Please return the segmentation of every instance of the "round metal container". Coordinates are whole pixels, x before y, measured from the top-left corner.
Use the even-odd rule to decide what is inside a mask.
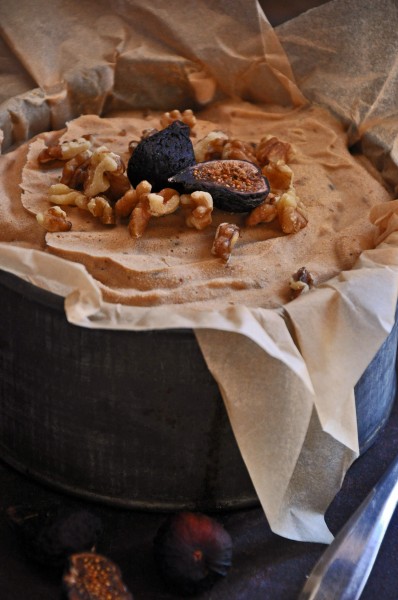
[[[210,510],[249,506],[257,503],[257,497],[233,435],[217,384],[208,370],[192,330],[176,330],[137,332],[87,329],[70,325],[65,318],[62,299],[4,272],[0,272],[0,457],[18,470],[66,491],[111,504],[134,508],[161,510],[191,509]],[[396,392],[395,360],[397,345],[397,324],[355,388],[361,452],[369,447],[388,418]]]

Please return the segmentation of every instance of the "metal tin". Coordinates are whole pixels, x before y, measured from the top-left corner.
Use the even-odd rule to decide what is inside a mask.
[[[19,470],[51,485],[77,495],[124,507],[159,510],[193,509],[213,510],[254,505],[258,500],[235,440],[217,385],[207,368],[192,330],[176,330],[136,332],[88,329],[70,325],[65,318],[62,298],[33,286],[8,273],[0,273],[0,457]],[[357,413],[361,452],[365,451],[373,442],[389,416],[396,393],[395,364],[398,328],[397,324],[356,386]]]

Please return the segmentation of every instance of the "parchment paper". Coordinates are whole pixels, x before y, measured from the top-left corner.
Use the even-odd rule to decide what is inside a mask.
[[[397,5],[391,0],[375,4],[369,0],[333,1],[273,31],[255,0],[160,2],[126,1],[104,2],[39,2],[3,0],[0,6],[0,30],[7,48],[6,60],[18,61],[21,68],[7,98],[0,107],[0,124],[4,133],[3,152],[36,132],[63,125],[65,121],[83,112],[105,113],[109,110],[150,106],[166,110],[200,106],[226,96],[237,96],[253,102],[302,103],[308,99],[329,106],[349,126],[354,143],[361,141],[366,152],[394,186],[398,184],[396,167],[397,99],[390,91],[394,79],[398,40],[386,33],[398,25]],[[355,267],[277,311],[236,306],[224,311],[198,312],[183,307],[172,313],[167,307],[135,308],[104,303],[95,282],[81,266],[34,250],[0,243],[0,267],[65,297],[66,317],[73,323],[87,327],[139,329],[193,327],[208,366],[218,383],[240,449],[273,532],[297,540],[328,542],[333,538],[324,521],[324,512],[338,490],[349,466],[359,453],[353,387],[393,327],[398,292],[398,214],[397,201],[375,209],[371,217],[379,227],[378,248],[364,252]],[[37,10],[46,15],[46,28],[35,27]],[[29,90],[29,77],[37,86]],[[290,64],[297,78],[297,87]]]

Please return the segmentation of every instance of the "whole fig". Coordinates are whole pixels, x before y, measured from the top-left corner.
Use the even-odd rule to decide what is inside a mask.
[[[143,139],[139,142],[129,160],[127,167],[127,175],[134,188],[143,180],[147,180],[152,186],[152,191],[156,192],[166,187],[170,187],[168,179],[183,169],[195,163],[195,158],[193,146],[189,136],[190,132],[189,126],[177,120],[166,128]]]
[[[203,514],[188,512],[182,512],[168,518],[159,529],[154,540],[154,550],[156,563],[163,578],[180,592],[191,595],[212,587],[218,579],[226,576],[232,562],[232,541],[230,535],[219,522]]]

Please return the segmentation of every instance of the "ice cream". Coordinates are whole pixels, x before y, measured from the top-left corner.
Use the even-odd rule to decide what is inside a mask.
[[[248,225],[248,213],[231,213],[214,208],[210,225],[200,230],[186,225],[186,211],[181,207],[171,214],[151,219],[141,237],[132,237],[125,219],[117,218],[114,225],[105,225],[89,213],[75,206],[62,206],[72,226],[68,232],[47,232],[36,222],[36,215],[50,208],[48,188],[59,181],[61,167],[39,165],[37,158],[46,145],[57,139],[68,140],[90,135],[95,147],[105,146],[122,157],[126,165],[130,155],[129,142],[140,139],[144,130],[159,128],[161,113],[132,112],[112,115],[105,118],[87,114],[70,122],[62,132],[45,133],[1,158],[0,240],[36,248],[83,264],[99,283],[104,299],[111,302],[140,306],[183,303],[200,308],[215,309],[235,304],[273,308],[291,300],[290,277],[304,266],[312,275],[316,285],[353,266],[362,250],[374,247],[375,228],[368,219],[371,207],[391,199],[381,179],[364,157],[349,153],[343,125],[324,109],[314,106],[286,109],[228,101],[213,106],[196,115],[198,120],[192,130],[193,147],[211,131],[222,131],[231,139],[257,143],[265,136],[274,136],[293,147],[288,164],[293,173],[295,190],[308,215],[308,224],[295,233],[285,234],[277,221]],[[240,236],[227,263],[211,251],[217,228],[225,222],[239,226]]]

